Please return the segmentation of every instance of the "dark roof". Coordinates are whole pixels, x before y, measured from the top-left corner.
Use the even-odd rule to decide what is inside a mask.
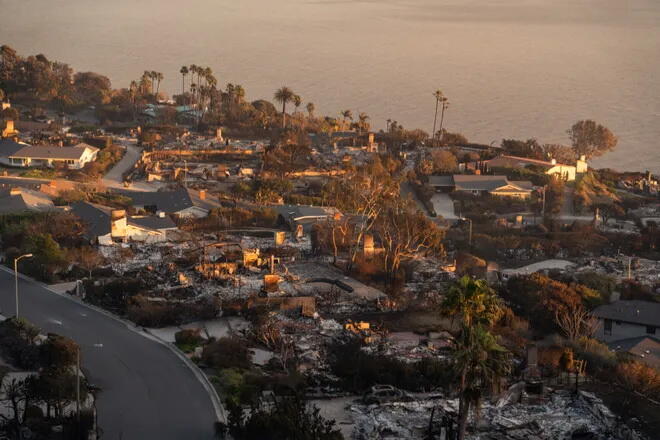
[[[86,144],[80,144],[72,147],[46,146],[32,146],[26,145],[21,149],[7,156],[9,157],[20,158],[47,159],[79,160],[87,148],[97,150],[97,149]]]
[[[20,143],[10,139],[0,139],[0,156],[9,157],[29,145]]]
[[[457,190],[463,190],[470,191],[474,190],[485,191],[491,191],[506,185],[510,183],[507,180],[506,176],[496,175],[454,175],[453,178]]]
[[[660,340],[654,337],[648,336],[641,336],[639,337],[631,338],[615,341],[608,343],[609,348],[616,352],[625,352],[640,358],[645,363],[656,368],[660,367]]]
[[[636,300],[628,301],[617,301],[613,303],[600,306],[594,310],[593,315],[602,319],[608,319],[642,325],[660,327],[660,303]]]
[[[175,223],[168,217],[148,216],[139,216],[135,217],[128,217],[128,224],[133,225],[139,227],[143,229],[153,230],[176,229],[177,227]]]
[[[89,239],[93,239],[111,233],[111,218],[112,208],[87,202],[77,202],[71,206],[71,212],[79,217],[87,225],[85,236]],[[146,216],[139,216],[137,217],[128,217],[127,223],[143,229],[152,230],[175,229],[177,225],[168,217]]]
[[[92,204],[87,202],[76,202],[71,207],[71,212],[80,218],[86,225],[85,235],[88,239],[92,240],[100,236],[103,236],[111,233],[111,225],[110,221],[112,209],[101,205]]]
[[[42,193],[24,188],[15,188],[0,195],[0,214],[19,213],[28,211],[39,212],[47,211],[55,209],[51,199]]]
[[[534,189],[532,182],[528,181],[509,181],[509,183],[518,187],[526,190],[530,190],[530,191]]]
[[[203,201],[200,197],[200,192],[194,190],[181,187],[172,191],[143,192],[123,191],[122,194],[131,199],[134,206],[155,206],[157,211],[162,211],[168,213],[176,213],[194,206],[208,210],[219,207],[220,205],[216,198],[207,193],[206,197]]]
[[[449,175],[445,175],[441,176],[429,176],[429,183],[431,186],[450,187],[454,187],[455,183],[454,182],[453,176]]]
[[[277,205],[272,208],[285,219],[294,221],[306,218],[312,218],[316,219],[321,218],[325,218],[331,216],[336,210],[335,208],[301,205]]]

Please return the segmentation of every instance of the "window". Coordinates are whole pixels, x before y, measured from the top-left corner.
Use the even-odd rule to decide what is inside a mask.
[[[605,335],[611,335],[612,333],[612,320],[609,319],[605,319],[604,322],[604,331]]]
[[[652,326],[646,326],[646,334],[655,335],[656,333],[656,327]]]

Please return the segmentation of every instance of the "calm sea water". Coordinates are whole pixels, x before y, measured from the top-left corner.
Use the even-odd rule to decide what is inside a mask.
[[[125,86],[145,69],[162,71],[167,77],[161,88],[170,93],[180,91],[179,66],[192,63],[212,66],[221,82],[242,83],[250,99],[271,98],[275,88],[285,84],[316,105],[319,112],[335,114],[345,108],[369,113],[376,128],[384,128],[386,119],[393,118],[409,128],[418,127],[431,131],[435,89],[441,88],[451,101],[446,127],[465,134],[472,140],[488,143],[507,137],[521,138],[536,137],[542,142],[567,142],[566,129],[577,119],[592,118],[610,127],[620,138],[618,150],[598,160],[594,165],[660,172],[660,4],[655,0],[189,0],[0,0],[0,43],[9,44],[23,53],[44,53],[79,69],[106,73],[116,87]]]

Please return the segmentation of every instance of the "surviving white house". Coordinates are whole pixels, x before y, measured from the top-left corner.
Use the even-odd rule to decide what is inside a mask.
[[[429,185],[439,192],[446,192],[455,191],[468,192],[474,195],[480,195],[489,194],[499,196],[521,198],[525,199],[530,197],[534,187],[530,181],[509,181],[506,176],[500,175],[460,175],[438,176],[429,176]]]
[[[99,149],[83,143],[73,146],[68,147],[52,146],[34,146],[18,142],[8,139],[4,139],[0,141],[0,163],[11,166],[20,167],[53,167],[59,164],[63,165],[70,169],[82,169],[86,164],[96,160]]]
[[[167,241],[168,232],[177,230],[176,226],[170,218],[164,215],[158,216],[128,216],[125,210],[119,210],[104,206],[85,202],[78,202],[71,206],[71,212],[82,220],[85,227],[84,236],[90,241],[107,245],[117,241],[120,242],[131,241],[151,243]]]
[[[636,300],[629,300],[625,301],[618,301],[608,304],[600,306],[594,310],[593,314],[599,321],[595,337],[600,340],[605,342],[609,342],[644,336],[655,336],[660,335],[660,303]]]
[[[581,156],[579,160],[576,161],[576,165],[570,165],[558,163],[555,159],[548,161],[516,156],[502,155],[489,160],[469,164],[468,168],[476,169],[480,165],[485,165],[489,168],[518,168],[537,167],[545,170],[545,174],[557,176],[566,181],[574,181],[577,174],[585,173],[588,171],[588,167],[585,156]]]

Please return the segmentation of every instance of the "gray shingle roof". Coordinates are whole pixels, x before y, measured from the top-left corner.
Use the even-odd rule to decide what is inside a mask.
[[[641,358],[643,362],[656,368],[660,367],[660,340],[654,337],[648,336],[639,336],[641,337],[630,338],[611,342],[607,344],[614,352],[625,352]]]
[[[461,190],[470,191],[474,190],[481,191],[491,191],[509,184],[506,177],[501,175],[454,175],[453,178],[457,190]]]
[[[205,201],[201,199],[199,191],[181,187],[173,191],[139,192],[125,191],[121,193],[131,199],[134,206],[155,207],[157,211],[162,211],[168,213],[176,213],[194,206],[208,210],[220,207],[218,200],[207,193]]]
[[[87,202],[79,202],[72,205],[71,212],[79,217],[86,225],[86,229],[85,236],[89,239],[93,239],[111,233],[111,218],[112,208]],[[176,229],[176,225],[169,217],[145,216],[129,217],[126,223],[148,230]]]
[[[330,208],[314,206],[300,205],[278,205],[273,207],[274,210],[285,219],[294,221],[305,218],[325,218],[332,215],[334,208]]]
[[[79,144],[72,147],[44,146],[31,146],[27,145],[11,154],[7,157],[16,158],[49,159],[74,160],[79,160],[87,148],[98,150],[96,148],[85,144]]]
[[[660,327],[660,303],[636,300],[628,301],[617,301],[613,303],[600,306],[594,310],[593,315],[599,318],[626,322],[641,325]]]
[[[55,209],[52,201],[49,197],[42,193],[24,188],[18,188],[12,191],[15,193],[13,195],[11,190],[6,192],[0,196],[0,214],[15,213],[19,213],[28,211],[39,212],[49,211]]]
[[[454,186],[454,181],[453,176],[447,175],[443,175],[445,176],[430,176],[428,177],[429,181],[429,184],[433,186],[452,187]]]
[[[112,209],[101,205],[92,204],[87,202],[76,202],[71,207],[71,212],[80,218],[84,222],[86,227],[84,235],[91,240],[111,233],[111,226],[110,221]]]
[[[10,139],[0,139],[0,156],[5,157],[9,157],[29,145],[16,142]]]
[[[176,229],[176,224],[168,217],[146,216],[140,216],[136,217],[129,217],[128,224],[133,225],[139,227],[143,229],[156,230],[172,229]]]

